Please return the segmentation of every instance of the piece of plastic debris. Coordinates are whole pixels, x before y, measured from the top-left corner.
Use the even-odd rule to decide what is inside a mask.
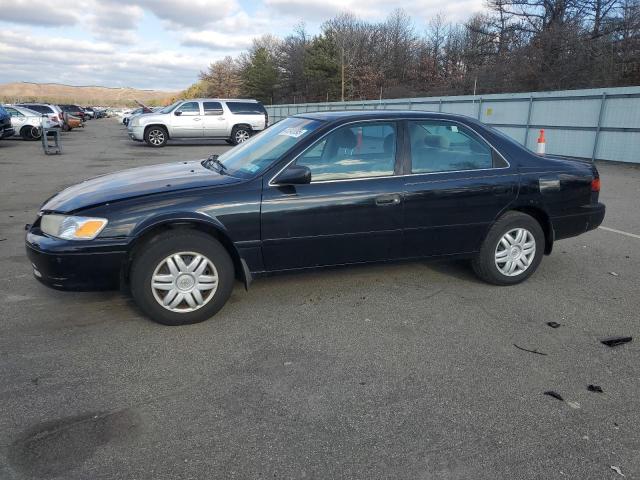
[[[291,364],[294,362],[287,361],[282,365],[287,366],[293,365]]]
[[[567,405],[574,409],[580,409],[580,405],[579,402],[573,401],[566,401]]]
[[[611,271],[613,272],[609,272],[609,274],[613,276],[618,277],[619,275],[618,273]]]
[[[615,337],[611,337],[601,340],[601,343],[605,345],[610,347],[614,347],[623,344],[628,343],[632,341],[632,337],[630,336],[619,336]]]
[[[587,390],[592,392],[603,393],[603,389],[600,386],[591,384],[589,386],[588,384]]]
[[[562,325],[556,322],[550,321],[551,322],[547,322],[547,325],[552,328],[557,328]]]
[[[618,474],[622,476],[625,476],[622,472],[620,468],[621,467],[614,466],[609,467],[616,472]]]
[[[564,401],[563,397],[558,393],[554,391],[551,390],[543,392],[544,395],[550,396],[558,400],[563,401]]]
[[[547,355],[546,353],[538,351],[537,349],[532,350],[521,347],[514,343],[513,345],[518,349],[524,351],[540,355]]]

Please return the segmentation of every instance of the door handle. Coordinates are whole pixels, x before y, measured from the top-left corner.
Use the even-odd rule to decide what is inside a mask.
[[[194,121],[201,121],[201,118],[196,117],[195,119],[194,117]]]
[[[501,185],[503,186],[494,186],[493,189],[493,193],[498,195],[511,193],[512,189],[512,187],[511,186],[507,186]]]
[[[376,205],[381,206],[385,206],[396,205],[400,203],[401,199],[400,200],[400,195],[396,194],[392,194],[388,195],[384,195],[377,197],[376,197],[375,201]]]
[[[219,117],[220,122],[221,121],[225,120],[225,118],[223,117]]]

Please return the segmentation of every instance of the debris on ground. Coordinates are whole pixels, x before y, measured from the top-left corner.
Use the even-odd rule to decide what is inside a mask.
[[[619,275],[618,273],[611,271],[613,272],[609,272],[609,274],[615,277],[618,277]]]
[[[611,466],[610,468],[620,475],[623,476],[625,476],[622,472],[620,468],[620,467],[615,466]]]
[[[603,393],[603,389],[600,386],[591,384],[587,387],[588,392],[589,391],[599,393]]]
[[[574,409],[580,409],[580,405],[579,402],[573,401],[566,401],[567,405]]]
[[[630,336],[618,336],[614,337],[611,337],[601,340],[601,343],[605,345],[610,347],[614,347],[623,344],[628,343],[632,341],[632,337]]]
[[[557,328],[561,326],[561,324],[553,321],[549,321],[551,322],[547,322],[547,325],[552,328]]]
[[[563,401],[564,401],[563,397],[558,393],[554,391],[551,390],[543,392],[544,395],[550,396],[558,400]]]
[[[547,353],[541,352],[536,349],[532,350],[521,347],[514,343],[513,345],[518,349],[524,351],[535,354],[547,356]]]

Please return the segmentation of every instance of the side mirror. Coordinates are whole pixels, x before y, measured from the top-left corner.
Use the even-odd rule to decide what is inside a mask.
[[[178,116],[182,115],[182,111],[175,111],[174,115]]]
[[[305,166],[293,165],[284,171],[276,178],[274,183],[278,185],[292,185],[309,184],[311,181],[311,172],[309,168]]]

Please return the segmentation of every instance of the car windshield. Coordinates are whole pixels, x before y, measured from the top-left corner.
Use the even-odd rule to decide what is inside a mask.
[[[156,113],[159,113],[164,114],[169,113],[180,103],[182,102],[178,101],[170,105],[163,108]]]
[[[251,177],[262,172],[280,158],[296,144],[317,129],[323,122],[311,119],[291,117],[281,121],[218,157],[219,162],[225,167],[224,172],[234,176],[246,178]]]

